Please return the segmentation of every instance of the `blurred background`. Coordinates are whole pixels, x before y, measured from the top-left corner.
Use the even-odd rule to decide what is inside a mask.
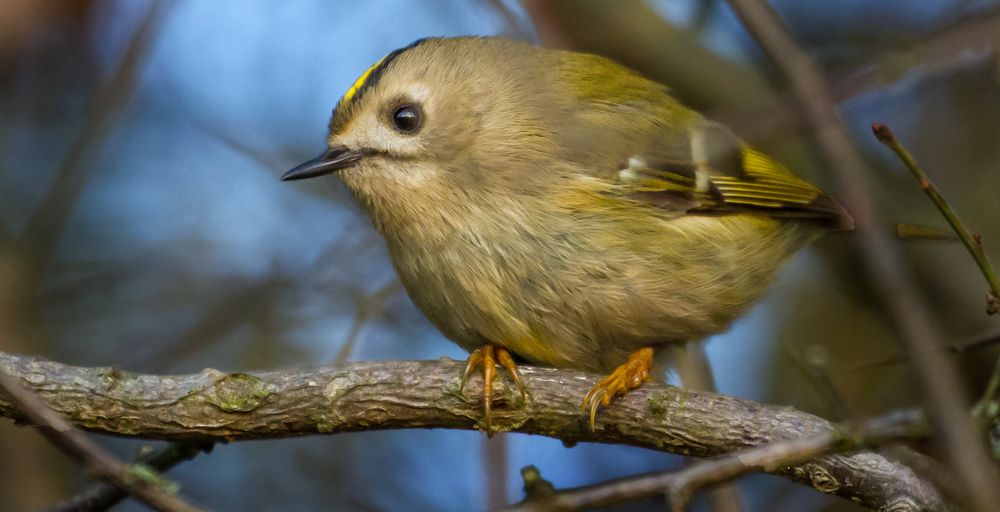
[[[134,372],[246,371],[322,365],[350,360],[464,358],[465,354],[441,336],[410,303],[393,275],[383,243],[336,179],[281,184],[279,174],[322,150],[330,110],[357,76],[385,53],[425,36],[501,34],[549,45],[605,54],[671,86],[684,102],[718,119],[810,180],[831,188],[788,94],[763,56],[722,0],[558,1],[371,0],[367,2],[271,1],[0,0],[0,349],[82,365],[115,365]],[[993,255],[1000,255],[1000,76],[994,49],[1000,44],[1000,8],[996,2],[971,0],[774,0],[773,5],[829,77],[845,120],[870,162],[878,199],[888,221],[944,228],[945,223],[900,164],[869,135],[871,121],[889,122]],[[216,510],[459,510],[479,510],[522,498],[519,468],[532,463],[558,488],[682,466],[684,459],[637,448],[583,444],[566,448],[557,440],[529,436],[413,430],[222,445],[168,473],[192,502]],[[795,258],[764,300],[728,332],[711,339],[707,347],[722,393],[796,407],[837,421],[921,402],[906,363],[861,274],[847,234],[834,234]],[[984,282],[960,243],[900,241],[974,394],[979,393],[997,355],[1000,323],[984,315]],[[35,432],[0,420],[0,509],[16,511],[45,507],[81,489],[91,479]],[[774,476],[759,475],[739,480],[749,511],[858,510],[857,506]],[[95,438],[122,457],[131,458],[148,442]],[[619,506],[616,510],[661,510],[662,502],[653,500]],[[141,510],[128,500],[116,510]],[[708,510],[703,497],[692,510]]]

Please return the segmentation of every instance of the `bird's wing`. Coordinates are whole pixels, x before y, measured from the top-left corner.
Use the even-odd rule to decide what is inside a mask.
[[[792,174],[785,166],[750,147],[722,124],[701,120],[688,130],[689,149],[678,152],[677,144],[665,145],[674,148],[668,151],[657,151],[655,143],[651,148],[628,157],[625,164],[614,177],[628,198],[644,202],[665,210],[689,214],[719,214],[751,212],[774,217],[810,219],[835,228],[850,229],[850,218],[839,204],[816,187]]]

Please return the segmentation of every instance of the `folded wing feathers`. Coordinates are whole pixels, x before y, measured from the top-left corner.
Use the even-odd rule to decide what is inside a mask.
[[[664,208],[685,207],[689,213],[712,213],[721,214],[754,211],[758,213],[778,217],[791,217],[815,219],[842,229],[851,228],[850,218],[839,204],[816,187],[798,178],[780,163],[749,147],[727,132],[730,137],[715,138],[716,133],[702,134],[692,146],[692,162],[647,162],[638,157],[629,158],[628,167],[619,172],[620,180],[629,186],[634,198]],[[706,161],[705,152],[701,148],[706,135],[712,136],[709,143],[716,144]],[[719,151],[720,144],[729,148],[727,154]],[[709,187],[704,187],[704,175],[708,175]]]

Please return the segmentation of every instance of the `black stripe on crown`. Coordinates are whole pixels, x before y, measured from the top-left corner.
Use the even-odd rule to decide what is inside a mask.
[[[406,46],[392,51],[375,64],[374,67],[366,71],[362,76],[360,85],[356,83],[352,86],[353,92],[351,90],[338,102],[333,111],[331,119],[331,132],[335,127],[335,123],[338,119],[338,112],[348,109],[353,105],[358,103],[365,93],[376,85],[391,62],[407,51],[418,46],[433,38],[421,38]],[[336,126],[342,125],[342,122],[337,122]]]

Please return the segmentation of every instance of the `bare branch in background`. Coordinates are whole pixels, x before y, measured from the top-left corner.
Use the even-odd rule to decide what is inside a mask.
[[[1000,313],[1000,279],[986,253],[980,236],[971,232],[926,173],[886,124],[872,123],[872,130],[877,139],[891,149],[908,169],[918,182],[921,189],[925,192],[948,222],[975,261],[986,281],[989,288],[986,298],[986,314],[991,315]],[[973,416],[977,418],[985,425],[989,426],[1000,417],[1000,403],[997,396],[1000,391],[1000,357],[998,359],[982,394],[973,407]]]
[[[482,420],[479,381],[470,382],[469,398],[458,391],[464,363],[447,360],[414,362],[394,361],[354,363],[337,368],[228,374],[214,370],[188,375],[137,375],[110,368],[80,368],[34,358],[0,353],[0,368],[17,377],[78,426],[95,432],[150,439],[197,441],[231,441],[398,428],[439,428],[472,429]],[[600,442],[639,446],[687,456],[708,457],[774,442],[836,432],[836,427],[824,419],[792,409],[704,392],[691,391],[650,382],[603,411],[593,432],[579,410],[579,400],[599,377],[571,370],[522,367],[522,377],[532,393],[523,404],[516,389],[498,380],[493,425],[500,430],[546,435],[570,442]],[[773,468],[773,472],[825,492],[853,500],[869,507],[902,511],[947,510],[947,505],[938,491],[905,466],[874,452],[864,450],[842,455],[829,455],[787,468]],[[24,418],[10,403],[0,401],[0,416]]]
[[[358,304],[357,311],[352,320],[350,329],[346,337],[331,364],[335,366],[342,364],[348,361],[358,341],[366,323],[376,316],[383,310],[385,302],[392,296],[402,291],[402,285],[398,279],[394,279],[371,294],[361,299]]]
[[[534,21],[542,41],[547,45],[595,53],[606,56],[635,69],[643,70],[650,78],[669,85],[674,93],[686,103],[700,110],[730,110],[745,109],[747,105],[773,105],[778,99],[763,75],[748,66],[723,58],[704,47],[695,32],[667,21],[646,2],[610,2],[599,0],[524,0],[523,5]]]
[[[955,353],[960,354],[1000,344],[1000,331],[994,330],[985,334],[972,337],[960,342],[953,343],[949,348]]]
[[[990,315],[1000,313],[1000,280],[986,253],[980,236],[970,231],[923,169],[918,164],[907,149],[901,144],[887,125],[875,122],[872,126],[875,136],[895,153],[917,180],[921,188],[930,198],[961,240],[981,271],[989,287],[986,312]]]
[[[867,57],[865,61],[835,73],[832,87],[835,99],[843,100],[863,92],[887,85],[915,67],[939,67],[940,63],[963,63],[963,55],[968,55],[970,49],[991,49],[1000,46],[1000,5],[983,9],[971,9],[945,26],[926,33],[916,34],[901,43],[873,47],[869,51],[875,57]]]
[[[950,242],[957,241],[958,237],[953,232],[929,226],[916,225],[907,223],[896,223],[896,230],[897,237],[902,240],[921,242]]]
[[[750,141],[758,142],[795,134],[801,124],[794,101],[774,91],[764,77],[705,48],[697,38],[697,21],[701,14],[711,12],[709,0],[699,3],[693,30],[686,30],[669,23],[643,2],[627,2],[527,0],[523,4],[535,22],[543,41],[552,46],[565,47],[602,54],[640,70],[656,80],[670,85],[683,100],[730,126]],[[963,52],[969,49],[1000,45],[1000,7],[978,11],[960,18],[948,26],[902,43],[894,45],[834,73],[831,86],[833,98],[839,101],[885,86],[915,67],[939,61],[964,67],[979,64],[985,55],[980,54],[970,59]],[[938,74],[943,70],[935,69],[930,74]]]
[[[695,11],[691,18],[690,25],[695,33],[703,33],[719,9],[719,0],[703,0],[695,4]]]
[[[10,242],[13,238],[13,233],[7,225],[3,219],[0,219],[0,247]]]
[[[868,271],[868,275],[895,328],[904,342],[926,394],[928,410],[935,428],[940,434],[949,459],[964,484],[972,508],[983,512],[992,511],[1000,501],[1000,480],[985,447],[984,439],[968,411],[970,403],[953,362],[947,356],[946,345],[937,333],[930,310],[924,302],[892,240],[881,228],[883,223],[872,195],[867,167],[854,146],[835,109],[831,92],[821,72],[798,46],[773,9],[764,0],[729,0],[730,5],[751,34],[788,82],[812,131],[823,159],[836,179],[841,197],[856,221],[858,247]]]
[[[748,474],[763,471],[772,471],[802,463],[830,452],[851,450],[895,440],[923,437],[926,433],[926,424],[921,413],[914,410],[907,410],[872,419],[857,425],[845,425],[824,433],[776,442],[743,450],[711,460],[698,462],[683,470],[650,474],[625,478],[583,487],[539,493],[529,493],[523,502],[505,509],[509,512],[563,511],[596,508],[648,497],[666,495],[672,510],[679,512],[685,509],[695,491]],[[526,487],[536,484],[530,477],[525,482]]]
[[[824,415],[837,420],[849,419],[850,411],[846,400],[838,390],[829,373],[829,355],[823,346],[809,345],[801,349],[782,338],[779,343],[785,353],[795,366],[802,374],[820,396],[827,407],[828,414]]]
[[[259,140],[253,140],[253,134],[242,132],[224,125],[217,120],[206,120],[197,112],[192,109],[188,109],[190,115],[193,119],[195,126],[204,131],[208,135],[216,139],[223,145],[244,156],[259,165],[261,169],[275,173],[287,167],[289,161],[293,161],[298,155],[286,155],[277,150],[270,150]]]
[[[290,286],[290,281],[287,277],[279,275],[269,275],[262,278],[234,279],[218,282],[219,288],[226,290],[225,294],[206,305],[197,322],[189,329],[175,339],[151,345],[148,352],[136,352],[136,360],[152,371],[164,371],[182,358],[208,349],[239,327],[266,314],[274,307],[277,297]]]
[[[507,34],[527,41],[532,39],[534,34],[532,28],[529,23],[519,17],[516,12],[512,9],[507,1],[503,0],[488,0],[487,2],[493,10],[497,12],[501,17],[506,28],[503,32]]]
[[[157,510],[171,512],[196,512],[198,509],[188,504],[174,494],[169,488],[169,482],[165,481],[159,474],[147,466],[141,465],[128,465],[118,460],[91,442],[57,413],[50,408],[33,392],[21,386],[15,378],[0,370],[0,387],[7,399],[27,420],[42,427],[38,430],[56,446],[82,463],[93,473]]]
[[[89,106],[77,138],[64,156],[58,167],[51,187],[35,212],[28,220],[22,237],[27,239],[38,258],[34,263],[38,268],[48,261],[62,228],[68,220],[93,171],[93,165],[102,142],[109,134],[118,114],[131,98],[150,50],[154,43],[165,18],[165,12],[172,4],[168,2],[152,2],[135,31],[123,57],[106,84],[99,89]]]
[[[964,340],[951,342],[948,347],[949,352],[956,355],[963,355],[1000,344],[1000,332],[992,331],[981,335],[975,336]],[[840,372],[847,373],[878,368],[901,363],[908,360],[905,353],[900,355],[894,356],[880,360],[863,363],[845,368]]]
[[[997,396],[1000,391],[1000,358],[998,358],[987,384],[982,395],[975,405],[973,411],[975,416],[986,422],[995,421],[1000,415],[1000,397]]]
[[[107,483],[101,482],[45,510],[45,512],[97,512],[107,510],[127,498],[129,494],[117,487]],[[162,447],[140,456],[133,464],[143,464],[157,471],[162,473],[183,462],[192,459],[200,453],[211,449],[211,445],[184,443],[170,443]]]
[[[509,465],[508,456],[509,444],[507,435],[502,433],[494,436],[485,436],[481,437],[482,449],[482,455],[481,462],[483,466],[483,472],[485,488],[482,494],[486,496],[487,510],[495,510],[503,507],[508,503],[507,492],[507,482]]]

